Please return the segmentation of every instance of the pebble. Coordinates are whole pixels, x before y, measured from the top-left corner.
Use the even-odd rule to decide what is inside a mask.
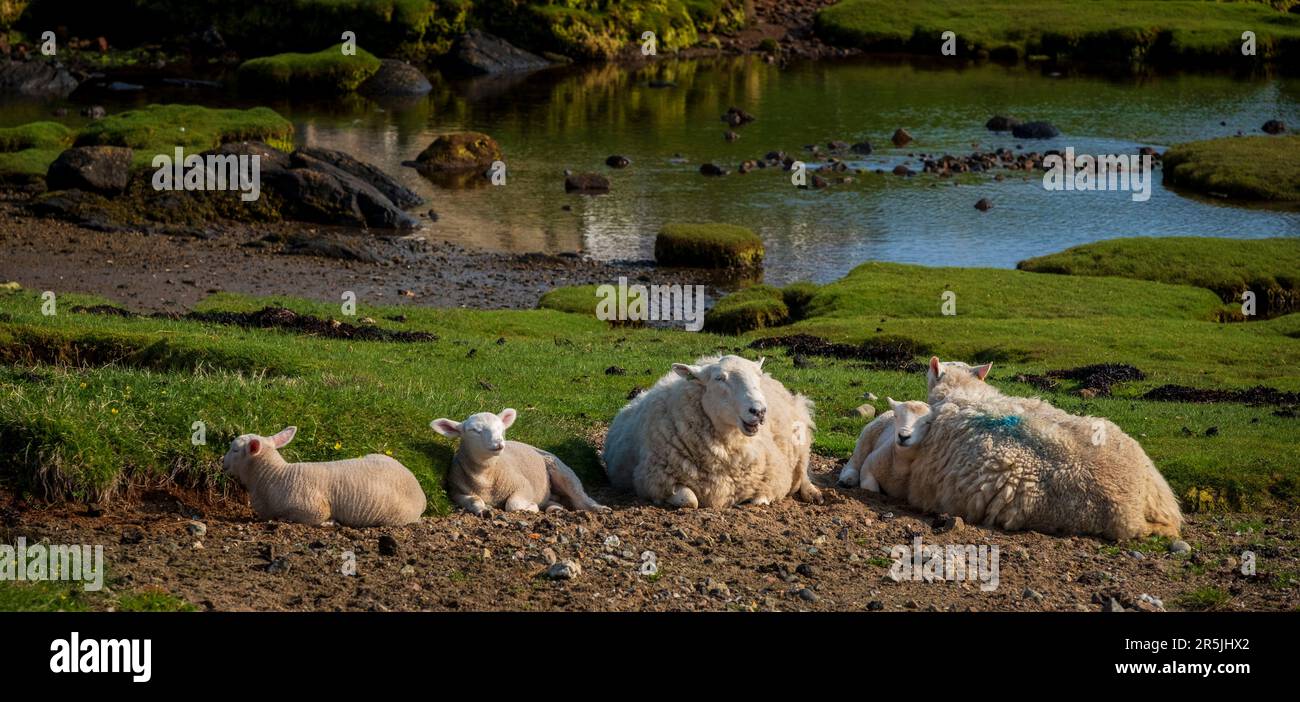
[[[1168,545],[1168,552],[1176,554],[1181,554],[1190,553],[1192,550],[1191,546],[1185,541],[1181,540],[1175,540]]]
[[[806,563],[801,563],[796,568],[796,572],[800,575],[807,577],[814,577],[814,571],[812,566]]]
[[[798,596],[805,601],[812,603],[819,601],[819,596],[809,588],[804,588],[798,591]]]
[[[1042,594],[1031,588],[1027,588],[1022,592],[1022,597],[1027,600],[1033,600],[1037,602],[1043,601],[1044,597]]]
[[[881,611],[885,608],[883,602],[877,600],[873,600],[867,603],[867,610],[872,611]]]
[[[554,550],[548,547],[542,550],[542,554],[543,558],[548,565],[553,565],[558,562],[558,557]]]
[[[569,560],[565,560],[554,563],[547,569],[546,573],[547,577],[556,580],[571,580],[577,578],[582,572],[581,566],[575,561]]]
[[[1122,605],[1114,597],[1109,598],[1102,611],[1113,612],[1121,612],[1126,611]]]
[[[190,521],[187,525],[187,531],[193,536],[197,538],[201,538],[207,533],[207,527],[202,521]]]

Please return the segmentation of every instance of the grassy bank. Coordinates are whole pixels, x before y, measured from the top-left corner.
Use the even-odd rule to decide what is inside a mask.
[[[1163,159],[1164,180],[1166,184],[1200,193],[1232,198],[1287,203],[1300,203],[1300,135],[1275,136],[1228,137],[1181,144],[1168,149]]]
[[[942,32],[955,32],[961,56],[983,51],[1004,56],[1048,55],[1094,61],[1242,61],[1241,34],[1246,29],[1256,32],[1258,57],[1277,59],[1300,50],[1300,15],[1284,13],[1264,3],[1244,2],[1221,3],[1199,0],[1039,0],[1028,2],[1008,0],[979,0],[957,3],[935,0],[900,3],[889,0],[845,0],[821,11],[816,20],[818,34],[835,43],[876,51],[906,51],[939,56]]]
[[[917,360],[932,352],[946,358],[995,361],[992,382],[1015,395],[1040,392],[1015,376],[1104,362],[1133,364],[1146,373],[1146,379],[1115,385],[1112,396],[1085,398],[1069,380],[1044,395],[1068,411],[1109,417],[1137,437],[1191,508],[1225,507],[1259,509],[1300,496],[1300,448],[1293,439],[1297,419],[1270,406],[1160,402],[1139,399],[1144,392],[1167,383],[1225,390],[1264,384],[1286,391],[1300,390],[1293,366],[1300,348],[1300,314],[1245,325],[1214,322],[1223,304],[1209,289],[1147,281],[996,270],[949,269],[870,263],[812,294],[803,321],[738,337],[612,326],[588,316],[551,310],[483,311],[401,308],[405,321],[390,320],[397,310],[363,306],[357,311],[387,329],[432,331],[437,341],[410,343],[339,340],[197,322],[73,313],[71,307],[95,301],[64,294],[57,317],[41,316],[39,295],[29,290],[0,295],[0,452],[12,458],[2,468],[5,481],[33,491],[89,499],[112,494],[127,484],[169,479],[196,485],[219,484],[218,463],[229,439],[246,431],[270,433],[292,423],[300,428],[288,458],[313,461],[388,451],[413,470],[430,496],[433,513],[450,508],[440,485],[454,447],[428,429],[429,420],[512,406],[522,414],[511,435],[557,453],[589,480],[601,480],[594,434],[609,421],[635,387],[648,387],[675,362],[722,351],[767,356],[771,373],[818,403],[817,452],[847,458],[862,421],[849,416],[867,392],[899,399],[924,396],[923,375],[857,360],[810,356],[798,363],[786,350],[746,348],[759,336],[805,333],[848,344],[900,348]],[[217,294],[202,305],[207,310],[253,311],[269,302]],[[293,300],[275,301],[301,312],[342,319],[337,306]],[[956,316],[942,315],[943,291],[955,292]],[[206,423],[206,446],[190,443],[196,420]]]

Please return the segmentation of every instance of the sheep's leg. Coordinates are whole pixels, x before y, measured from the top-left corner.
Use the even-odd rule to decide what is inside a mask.
[[[880,485],[876,477],[876,473],[881,470],[892,470],[894,458],[892,440],[888,442],[883,442],[869,453],[860,471],[861,488],[880,493]]]
[[[566,508],[560,503],[552,499],[548,499],[540,506],[543,511],[550,512],[559,512],[566,511]]]
[[[539,505],[521,494],[516,494],[510,496],[506,501],[504,509],[508,512],[515,511],[529,511],[534,512],[539,511]]]
[[[854,461],[857,456],[856,451],[854,457],[849,460],[840,472],[838,479],[838,483],[841,487],[848,488],[858,487],[860,483],[859,470],[859,464]]]
[[[606,507],[600,504],[590,497],[585,491],[580,480],[573,471],[557,457],[552,454],[540,451],[544,461],[550,486],[550,497],[548,501],[554,501],[555,495],[565,498],[575,510],[584,511],[611,511]]]
[[[695,509],[699,507],[699,499],[689,487],[679,486],[667,500],[668,505],[677,508],[684,508]]]
[[[490,508],[484,503],[482,499],[474,495],[465,495],[453,495],[453,500],[457,505],[476,516],[482,516],[491,511]]]

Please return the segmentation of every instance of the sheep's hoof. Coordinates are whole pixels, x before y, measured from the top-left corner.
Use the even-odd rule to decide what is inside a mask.
[[[800,498],[806,502],[816,504],[824,504],[824,497],[819,489],[809,484],[800,490]]]

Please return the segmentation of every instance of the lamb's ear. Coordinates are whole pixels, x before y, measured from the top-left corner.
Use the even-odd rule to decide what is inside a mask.
[[[431,428],[443,436],[452,437],[457,437],[461,435],[461,423],[445,418],[440,418],[430,423]]]
[[[296,434],[296,426],[288,426],[280,432],[269,438],[272,445],[277,448],[282,448],[288,444],[293,439]]]
[[[900,404],[891,397],[886,397],[887,401],[891,409],[896,410],[899,404]]]
[[[262,447],[260,438],[251,438],[247,444],[247,450],[249,455],[252,456],[259,454]]]
[[[757,362],[757,364],[760,370],[761,370],[764,363],[766,359],[765,357],[760,357],[760,358]]]
[[[512,408],[506,408],[498,415],[502,422],[505,428],[509,428],[515,421],[517,417],[517,411]]]
[[[973,368],[972,371],[977,378],[981,380],[984,380],[990,371],[992,365],[990,362]]]
[[[940,361],[937,356],[932,356],[929,363],[929,370],[932,377],[937,379],[942,374]]]
[[[701,371],[701,367],[678,363],[674,363],[672,369],[676,374],[689,380],[699,380],[699,374]]]

